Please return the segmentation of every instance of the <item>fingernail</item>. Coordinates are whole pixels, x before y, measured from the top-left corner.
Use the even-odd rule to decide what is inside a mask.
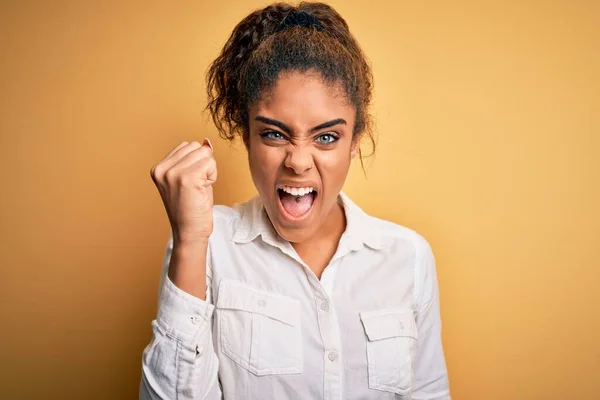
[[[214,148],[212,144],[208,138],[205,138],[203,142],[203,145],[207,145],[212,149],[210,150],[214,151]]]

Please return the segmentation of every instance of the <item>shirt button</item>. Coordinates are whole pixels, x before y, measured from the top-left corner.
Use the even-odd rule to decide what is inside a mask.
[[[260,299],[258,302],[258,306],[263,307],[267,304],[266,303],[264,299]]]
[[[336,361],[338,357],[338,355],[336,351],[330,351],[328,355],[328,359],[332,362]]]
[[[325,301],[323,301],[320,306],[320,309],[323,311],[327,312],[329,310],[329,306],[327,302]]]
[[[405,326],[403,322],[399,322],[399,324],[400,330],[404,330]]]

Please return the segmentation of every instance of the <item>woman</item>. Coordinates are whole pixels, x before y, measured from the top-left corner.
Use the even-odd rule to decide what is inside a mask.
[[[238,207],[213,206],[212,184],[217,180],[217,167],[210,142],[181,143],[150,171],[159,190],[173,230],[165,258],[158,315],[153,324],[153,339],[144,352],[140,397],[146,399],[450,399],[446,368],[441,342],[438,291],[433,255],[426,241],[415,232],[395,224],[370,217],[341,192],[352,159],[358,156],[360,139],[370,135],[367,109],[371,96],[372,79],[369,65],[342,17],[329,6],[319,3],[302,3],[296,7],[277,3],[249,15],[237,25],[223,50],[208,72],[209,109],[220,132],[226,140],[241,136],[247,149],[251,174],[259,196]]]

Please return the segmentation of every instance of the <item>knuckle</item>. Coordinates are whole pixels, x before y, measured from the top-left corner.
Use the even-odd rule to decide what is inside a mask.
[[[200,147],[193,150],[193,155],[195,160],[198,161],[202,160],[208,157],[208,154],[205,147]]]
[[[190,181],[189,175],[182,175],[180,176],[179,176],[177,181],[180,186],[184,187],[188,186],[191,180]]]
[[[202,146],[203,153],[205,154],[207,158],[215,159],[214,158],[214,154],[210,147],[206,146]]]
[[[197,149],[201,147],[201,144],[197,141],[194,141],[190,142],[188,146],[193,149]]]
[[[209,169],[216,170],[217,168],[217,164],[215,159],[213,158],[211,158],[207,160],[207,166]]]
[[[217,162],[215,158],[211,154],[211,156],[207,158],[207,164],[208,166],[214,168],[215,170],[217,166]]]
[[[164,173],[164,178],[167,183],[173,183],[177,181],[178,179],[178,172],[174,169],[172,168],[170,169]]]
[[[196,179],[194,179],[194,177],[189,174],[185,174],[185,175],[180,176],[178,182],[179,186],[183,188],[194,188],[196,185]]]
[[[154,180],[160,180],[163,174],[162,164],[158,164],[154,166],[153,166],[150,172],[151,175]]]

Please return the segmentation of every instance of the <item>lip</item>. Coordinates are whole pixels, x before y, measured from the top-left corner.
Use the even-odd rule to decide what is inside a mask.
[[[297,224],[306,220],[310,217],[315,206],[315,204],[319,195],[319,190],[315,182],[299,182],[285,181],[281,181],[276,185],[275,194],[279,210],[281,215],[286,222]],[[311,187],[315,190],[316,196],[310,208],[307,212],[302,215],[298,217],[293,216],[288,213],[282,205],[278,190],[282,186],[287,186],[293,188],[298,188]]]
[[[318,192],[318,185],[314,182],[304,181],[306,182],[290,181],[279,181],[276,185],[276,189],[277,189],[283,186],[287,186],[292,188],[296,188],[311,187]]]

